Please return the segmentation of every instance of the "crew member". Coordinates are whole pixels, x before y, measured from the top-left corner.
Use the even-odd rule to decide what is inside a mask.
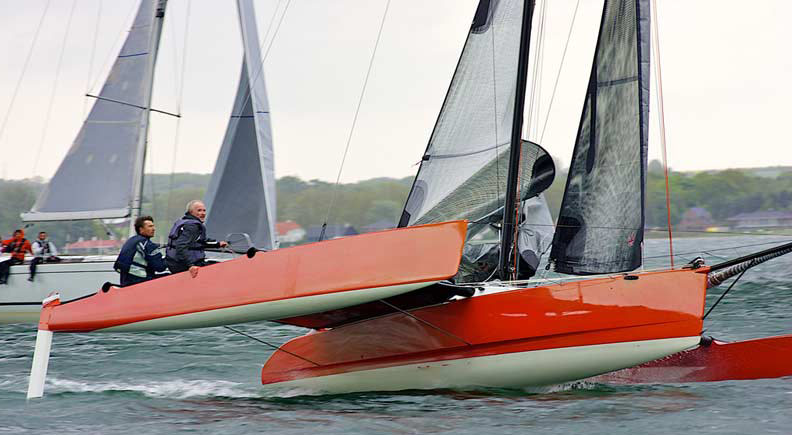
[[[47,232],[43,231],[38,233],[38,238],[32,244],[32,250],[34,257],[30,265],[30,275],[28,279],[29,281],[33,281],[36,273],[37,265],[46,262],[60,262],[61,260],[58,256],[57,250],[54,244],[48,240],[47,236],[48,236]]]
[[[134,225],[137,235],[129,238],[124,244],[114,265],[115,270],[120,273],[121,285],[123,287],[143,282],[155,278],[155,273],[165,271],[166,267],[163,257],[162,248],[156,243],[151,240],[155,233],[154,219],[150,216],[143,216],[136,219]]]
[[[185,215],[175,222],[168,236],[169,240],[166,252],[166,263],[171,273],[180,273],[188,270],[193,278],[197,276],[199,268],[208,264],[205,258],[205,248],[227,247],[227,241],[217,241],[207,238],[204,222],[207,214],[206,208],[203,202],[199,200],[192,200],[187,205]]]
[[[0,284],[6,284],[10,273],[10,267],[13,265],[24,263],[25,252],[32,254],[31,243],[24,238],[24,230],[20,229],[13,232],[15,233],[11,239],[3,240],[1,243],[3,252],[10,252],[12,257],[7,260],[0,263]]]

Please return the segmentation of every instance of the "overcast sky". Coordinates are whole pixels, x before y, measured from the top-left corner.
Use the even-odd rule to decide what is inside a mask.
[[[792,2],[780,0],[741,2],[729,0],[662,0],[658,8],[669,161],[673,168],[683,170],[792,165],[789,128],[792,117],[792,58],[787,47],[792,38]],[[0,126],[7,121],[0,135],[0,178],[51,177],[68,149],[92,102],[83,95],[98,92],[131,22],[139,0],[0,0]],[[291,175],[335,181],[387,0],[255,0],[260,36],[264,44],[265,72],[272,113],[277,176]],[[414,174],[436,118],[478,0],[391,0],[341,180],[347,182],[381,176],[401,177]],[[211,172],[225,130],[239,76],[241,45],[234,0],[169,0],[155,84],[154,108],[183,114],[181,120],[153,113],[147,168],[148,172]],[[533,118],[526,137],[540,142],[566,166],[571,153],[589,71],[602,1],[582,0],[551,112],[546,112],[577,0],[554,0],[547,6],[542,80],[531,80],[538,88],[538,115]],[[657,94],[653,89],[650,158],[659,158],[658,124],[655,119]],[[35,40],[35,30],[43,16],[41,31]],[[175,146],[181,158],[173,160]]]

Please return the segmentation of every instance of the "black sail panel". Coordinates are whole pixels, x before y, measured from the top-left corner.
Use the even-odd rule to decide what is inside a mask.
[[[649,84],[649,0],[606,0],[591,74],[551,253],[556,272],[580,275],[629,271],[641,266],[641,246],[643,241],[645,176],[647,163]]]

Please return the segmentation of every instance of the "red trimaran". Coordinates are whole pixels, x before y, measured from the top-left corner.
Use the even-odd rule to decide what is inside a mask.
[[[44,302],[28,397],[42,395],[52,332],[145,331],[222,325],[267,319],[313,329],[309,334],[282,345],[263,366],[262,382],[267,389],[285,389],[312,394],[413,389],[546,386],[602,375],[613,382],[681,382],[792,376],[792,335],[729,344],[701,339],[707,289],[760,263],[792,251],[792,243],[710,267],[698,261],[678,269],[632,272],[641,266],[649,95],[649,0],[605,0],[594,59],[564,197],[553,238],[550,262],[558,273],[590,276],[545,285],[528,280],[549,245],[546,204],[540,194],[553,178],[552,161],[539,146],[521,140],[533,0],[480,0],[466,43],[397,229],[251,255],[202,269],[196,279],[184,273],[122,289],[108,287],[84,299],[61,304],[56,297]],[[500,236],[496,243],[487,243],[491,234]]]

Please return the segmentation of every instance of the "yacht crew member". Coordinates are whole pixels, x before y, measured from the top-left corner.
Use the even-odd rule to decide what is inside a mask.
[[[166,271],[166,266],[163,256],[162,248],[156,243],[151,240],[155,233],[154,219],[150,216],[142,216],[135,220],[134,227],[137,235],[129,238],[124,244],[114,265],[115,270],[120,273],[122,287],[139,283],[156,278],[155,273]]]
[[[48,236],[47,232],[43,231],[38,233],[38,238],[32,244],[32,254],[35,256],[31,262],[30,267],[30,275],[27,281],[33,281],[36,273],[37,265],[46,262],[60,262],[61,260],[58,256],[57,250],[54,244],[48,240],[47,236]]]
[[[10,252],[12,257],[7,260],[0,262],[0,284],[6,284],[10,273],[10,266],[24,263],[25,252],[32,254],[31,244],[28,240],[24,238],[24,230],[18,228],[11,239],[3,240],[0,244],[2,247],[2,252]]]
[[[217,241],[207,238],[205,223],[207,211],[203,202],[199,200],[192,200],[187,205],[185,215],[175,222],[168,236],[169,240],[166,252],[166,262],[169,270],[173,273],[183,272],[188,270],[193,278],[197,276],[200,267],[210,264],[206,261],[204,249],[208,248],[225,247],[229,244],[225,241]]]

